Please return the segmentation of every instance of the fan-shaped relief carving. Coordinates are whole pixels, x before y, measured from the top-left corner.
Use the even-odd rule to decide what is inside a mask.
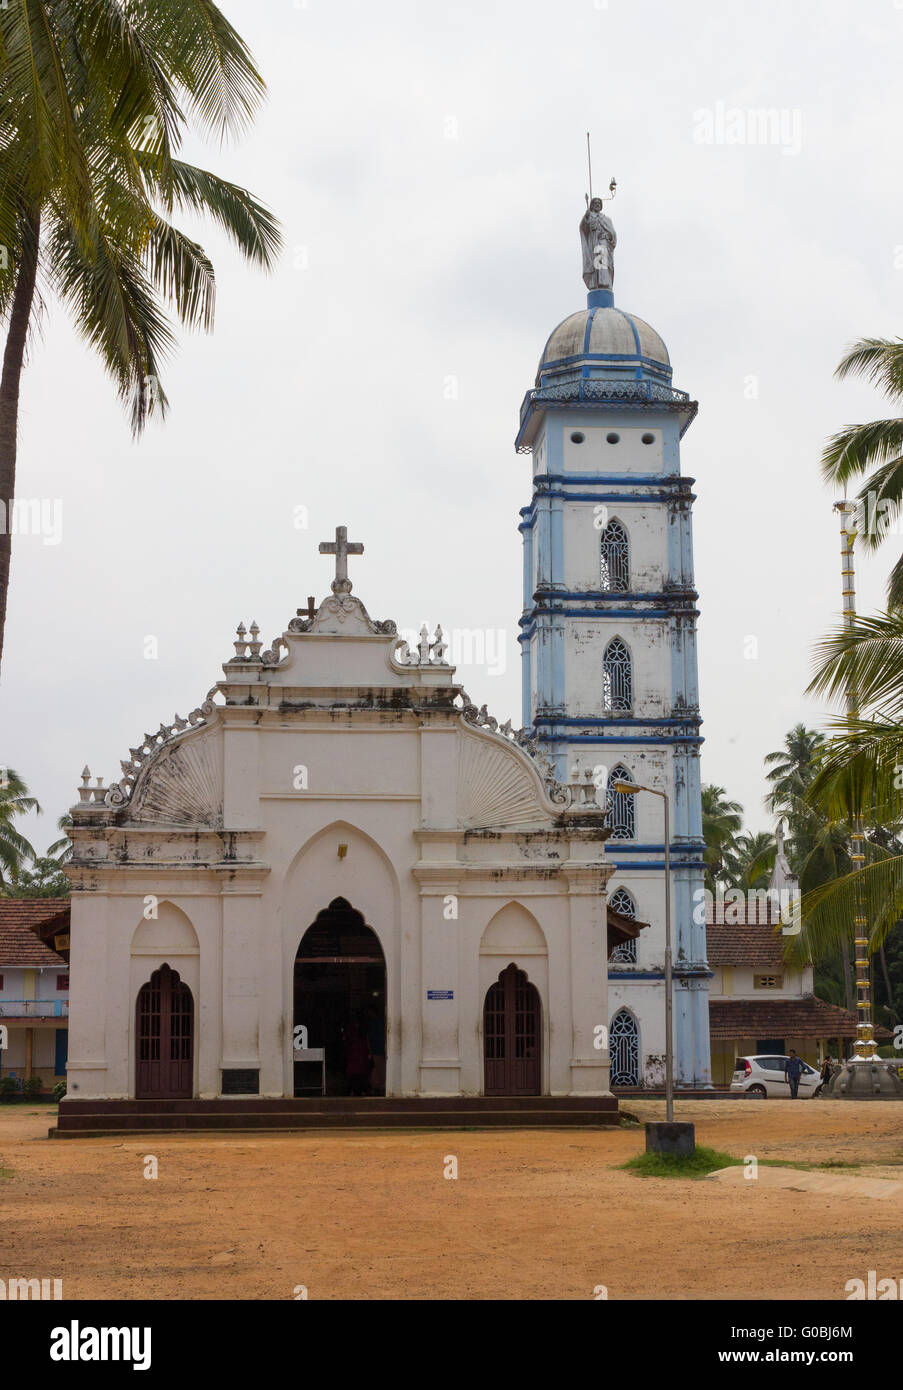
[[[199,825],[217,828],[223,824],[223,750],[220,730],[214,729],[201,736],[186,738],[162,749],[147,767],[133,796],[130,820]]]
[[[542,802],[536,780],[529,767],[523,765],[522,755],[490,738],[464,735],[459,737],[458,749],[457,819],[460,826],[470,828],[484,828],[532,824],[549,818],[549,811]]]

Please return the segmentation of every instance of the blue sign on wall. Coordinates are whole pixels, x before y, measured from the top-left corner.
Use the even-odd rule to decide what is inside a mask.
[[[427,996],[428,1000],[452,1000],[454,996],[453,990],[431,990],[427,989]]]

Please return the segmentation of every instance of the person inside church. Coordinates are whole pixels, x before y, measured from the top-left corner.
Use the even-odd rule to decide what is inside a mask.
[[[367,1037],[371,1062],[370,1083],[371,1095],[384,1095],[386,1079],[386,1036],[385,1021],[380,1010],[374,1002],[370,1004],[367,1026]]]
[[[364,1095],[368,1088],[370,1072],[370,1054],[366,1032],[360,1019],[353,1018],[346,1029],[344,1037],[346,1082],[349,1095]]]

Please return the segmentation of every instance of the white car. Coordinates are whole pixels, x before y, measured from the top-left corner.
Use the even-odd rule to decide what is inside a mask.
[[[790,1087],[783,1070],[788,1059],[787,1055],[756,1055],[737,1058],[730,1088],[731,1092],[743,1093],[751,1098],[790,1097]],[[798,1098],[802,1099],[814,1097],[822,1087],[820,1072],[803,1062],[803,1071],[799,1079]]]

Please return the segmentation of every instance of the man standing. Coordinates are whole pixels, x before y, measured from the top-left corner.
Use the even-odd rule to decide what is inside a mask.
[[[793,1049],[790,1049],[788,1058],[785,1063],[784,1072],[790,1088],[791,1098],[796,1099],[798,1094],[799,1081],[804,1069],[804,1064]]]

